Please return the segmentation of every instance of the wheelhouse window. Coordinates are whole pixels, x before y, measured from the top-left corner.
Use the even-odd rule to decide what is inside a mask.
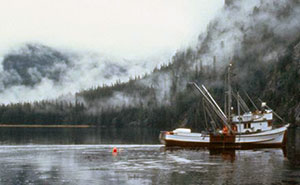
[[[244,123],[244,129],[248,129],[251,128],[251,123]]]

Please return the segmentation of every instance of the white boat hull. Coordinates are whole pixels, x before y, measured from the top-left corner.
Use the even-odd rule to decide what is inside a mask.
[[[236,148],[259,147],[282,147],[284,144],[284,138],[288,125],[267,131],[256,133],[236,135],[226,136],[228,135],[217,135],[217,136],[205,134],[197,133],[180,133],[170,134],[170,132],[162,132],[160,136],[161,142],[167,146],[193,147],[206,147],[229,148]]]

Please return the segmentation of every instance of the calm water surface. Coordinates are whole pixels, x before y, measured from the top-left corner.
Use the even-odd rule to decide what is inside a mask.
[[[63,134],[58,131],[52,133],[53,136],[48,136],[45,130],[44,137],[35,135],[30,137],[26,134],[22,136],[20,129],[14,131],[18,134],[18,138],[13,137],[9,139],[9,132],[2,130],[2,145],[0,145],[0,184],[106,184],[181,184],[293,184],[300,184],[300,170],[299,159],[300,149],[299,144],[300,132],[299,128],[290,133],[289,150],[274,149],[240,150],[220,151],[200,150],[166,149],[161,145],[150,143],[159,141],[153,138],[149,140],[143,137],[151,137],[151,131],[147,134],[142,130],[143,134],[137,132],[130,135],[127,130],[116,135],[108,134],[110,138],[103,138],[104,136],[94,138],[91,133],[86,136],[73,135],[67,131]],[[134,142],[138,143],[136,139],[145,142],[138,145],[120,144],[118,145],[110,143]],[[116,147],[120,150],[117,155],[112,154],[112,147]],[[35,139],[40,139],[45,137],[49,139],[40,142]],[[53,138],[52,144],[48,142]],[[66,141],[57,142],[63,139]],[[30,129],[25,132],[30,133]],[[103,141],[108,143],[101,144]],[[53,137],[55,134],[58,138]],[[30,134],[34,134],[34,130]]]

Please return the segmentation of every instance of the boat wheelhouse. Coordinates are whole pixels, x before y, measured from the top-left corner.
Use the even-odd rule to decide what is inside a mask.
[[[285,142],[284,138],[289,124],[285,124],[282,126],[276,128],[273,124],[273,115],[277,116],[280,120],[284,120],[278,115],[264,102],[262,102],[261,109],[258,109],[246,92],[245,92],[249,100],[256,109],[255,111],[251,111],[245,102],[238,93],[234,93],[231,88],[230,81],[230,72],[231,64],[228,68],[227,89],[224,108],[224,112],[216,102],[204,85],[199,87],[195,82],[191,83],[200,93],[202,96],[205,121],[204,119],[205,125],[209,125],[212,130],[208,129],[200,133],[195,133],[191,132],[191,129],[185,128],[178,128],[172,131],[162,131],[159,137],[160,141],[166,146],[193,147],[227,148],[244,148],[267,147],[282,147]],[[236,99],[237,105],[237,114],[233,114],[232,100],[232,96]],[[208,124],[207,117],[212,121]]]

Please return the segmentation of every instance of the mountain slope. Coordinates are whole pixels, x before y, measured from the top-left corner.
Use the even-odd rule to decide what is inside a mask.
[[[37,102],[33,104],[21,104],[3,105],[0,110],[1,123],[37,123],[94,124],[107,127],[142,126],[149,126],[163,129],[168,128],[173,128],[179,125],[192,127],[198,129],[204,127],[201,98],[187,84],[191,81],[206,85],[221,106],[224,100],[224,77],[227,65],[231,62],[233,63],[233,89],[241,91],[245,89],[258,105],[258,97],[267,102],[279,115],[291,123],[300,122],[300,78],[300,58],[300,3],[295,0],[287,0],[276,2],[269,0],[263,1],[256,0],[252,1],[233,1],[224,7],[220,13],[209,25],[206,32],[199,36],[199,42],[196,48],[190,48],[184,51],[178,51],[174,56],[169,64],[156,69],[150,74],[132,79],[125,83],[117,82],[113,85],[93,88],[77,93],[74,102],[60,101],[62,100]]]

